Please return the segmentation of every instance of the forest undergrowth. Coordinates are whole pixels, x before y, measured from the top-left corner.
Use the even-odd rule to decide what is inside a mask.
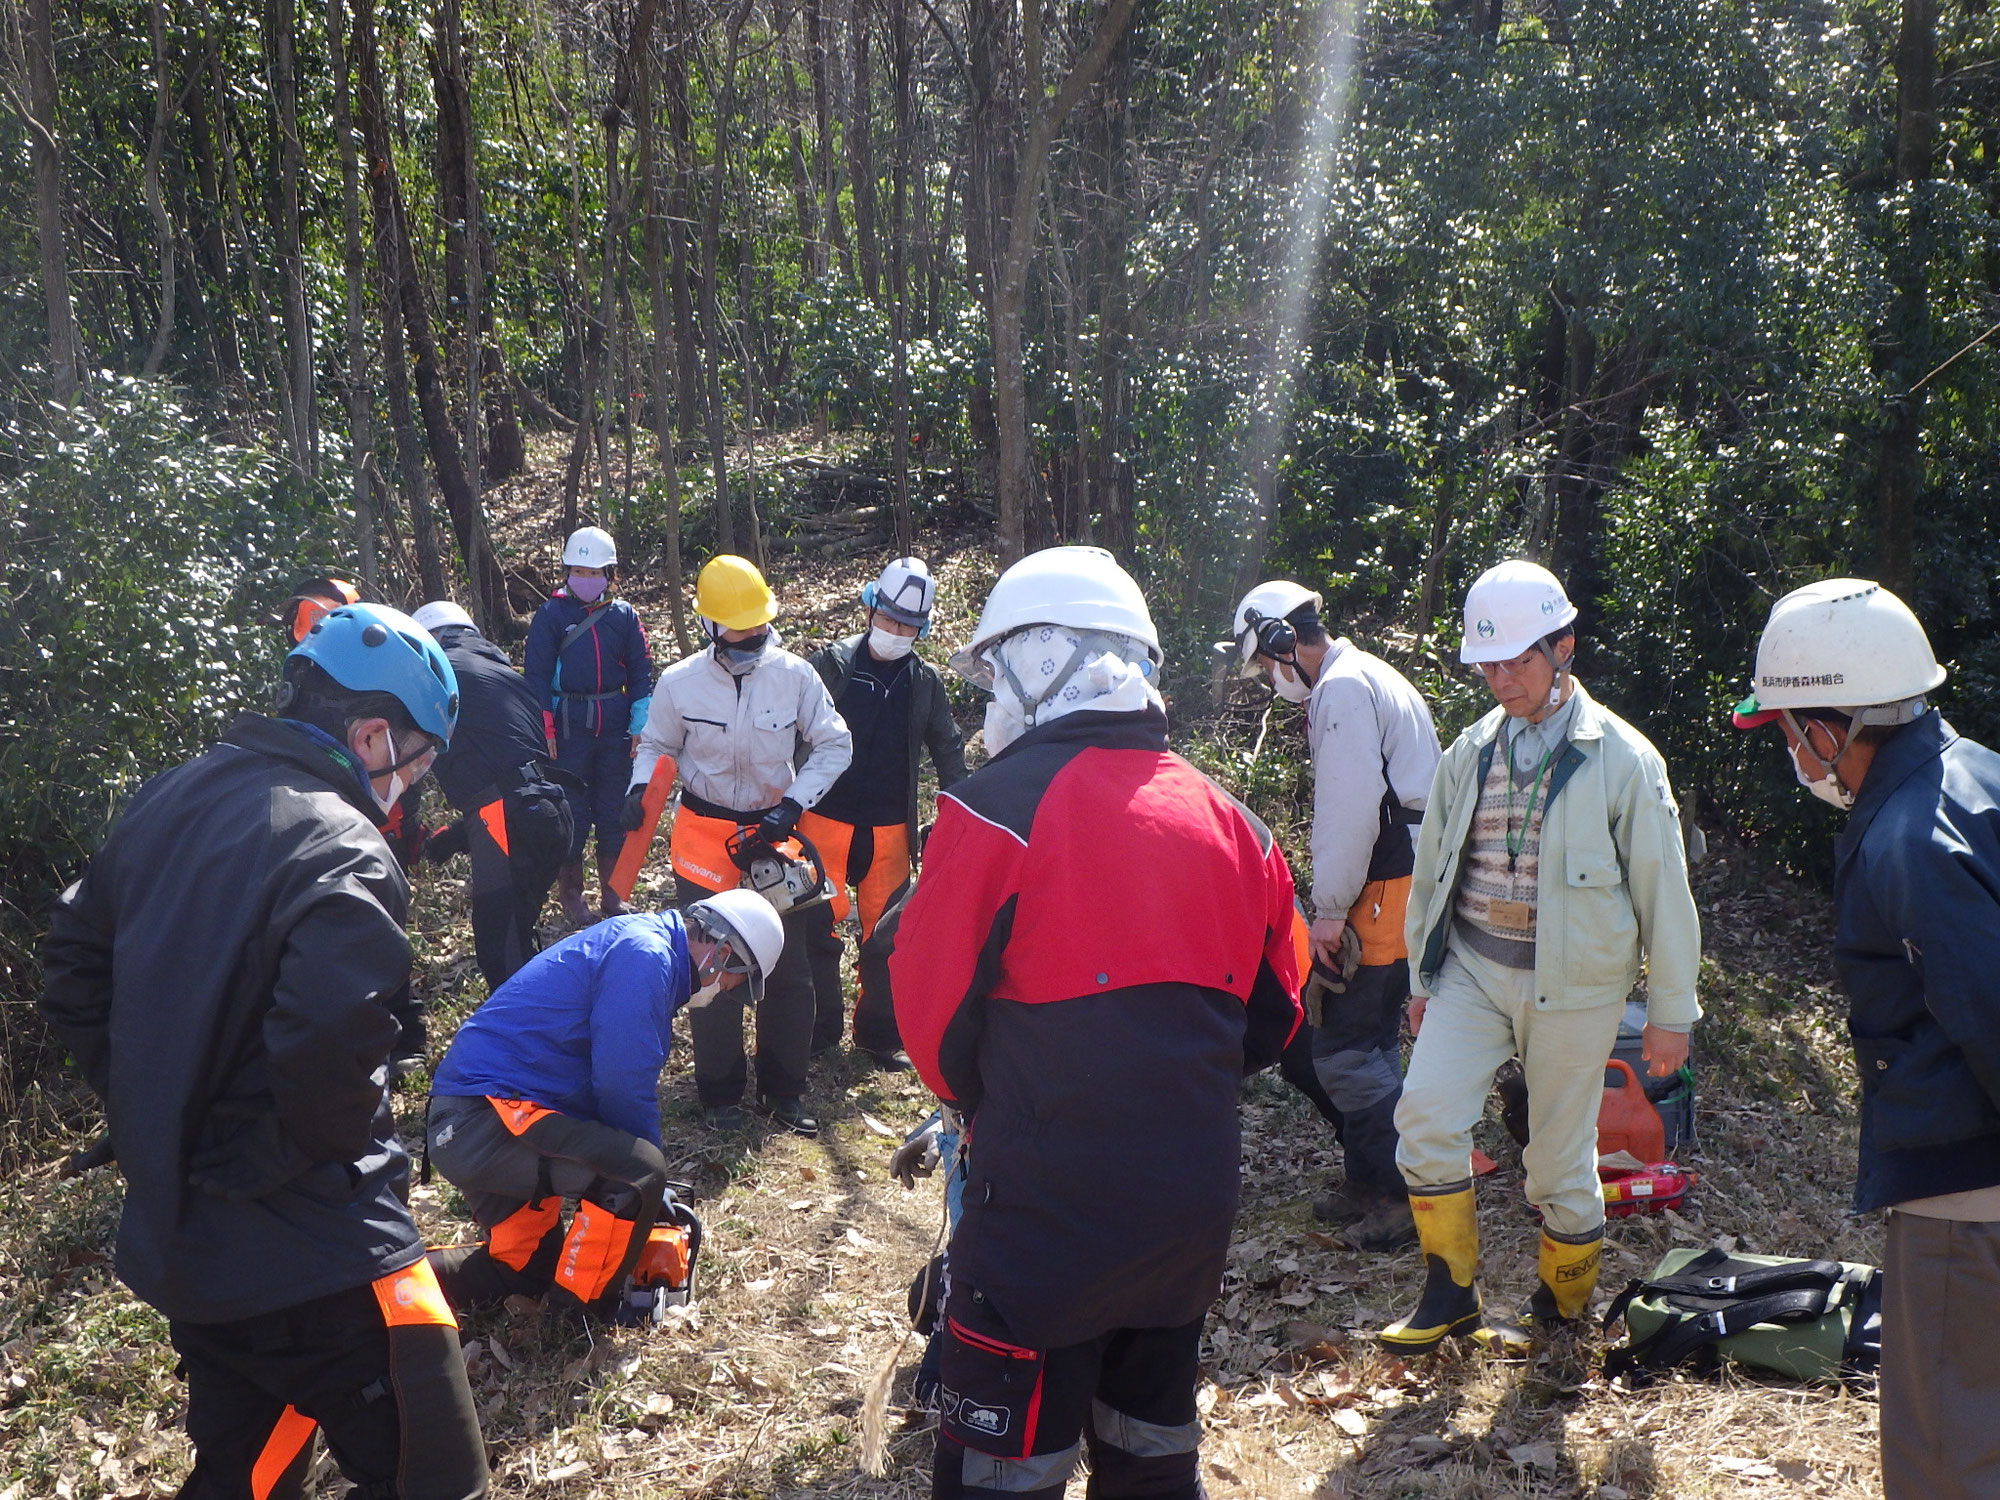
[[[667,1156],[709,1229],[691,1308],[659,1330],[577,1329],[524,1304],[464,1319],[464,1349],[500,1496],[915,1497],[927,1494],[932,1422],[907,1408],[920,1341],[906,1337],[905,1291],[940,1230],[940,1182],[905,1191],[887,1173],[889,1151],[931,1102],[912,1075],[879,1074],[845,1051],[816,1064],[808,1102],[823,1128],[812,1142],[763,1129],[722,1137],[701,1127],[683,1027],[660,1088]],[[1225,1284],[1205,1341],[1203,1480],[1214,1497],[1689,1497],[1748,1494],[1860,1497],[1878,1490],[1873,1393],[1724,1377],[1675,1379],[1631,1393],[1566,1360],[1501,1361],[1467,1347],[1408,1364],[1383,1354],[1370,1336],[1416,1298],[1418,1258],[1352,1253],[1312,1222],[1308,1201],[1338,1172],[1338,1148],[1305,1101],[1268,1073],[1243,1088],[1243,1202]],[[1679,1212],[1612,1223],[1599,1304],[1673,1245],[1718,1243],[1776,1254],[1879,1258],[1880,1224],[1845,1214],[1855,1148],[1854,1080],[1829,971],[1825,896],[1768,871],[1753,850],[1722,843],[1696,871],[1704,924],[1703,1021],[1695,1033],[1700,1187]],[[116,1283],[109,1264],[120,1189],[114,1171],[64,1178],[62,1160],[89,1138],[74,1110],[42,1102],[49,1125],[26,1170],[0,1184],[0,1270],[12,1292],[0,1308],[0,1499],[121,1500],[173,1492],[189,1463],[165,1323]],[[1260,736],[1259,715],[1176,704],[1179,746],[1269,816],[1292,851],[1304,848],[1294,791],[1303,738],[1287,719]],[[866,535],[788,550],[772,569],[792,641],[816,642],[859,627],[854,595],[893,545]],[[433,1001],[436,1050],[479,997],[459,866],[417,875],[413,931],[421,984]],[[1487,1302],[1508,1310],[1528,1294],[1535,1245],[1518,1155],[1491,1109],[1477,1143],[1500,1164],[1479,1186]],[[923,538],[945,582],[936,633],[921,648],[936,662],[964,638],[993,567],[989,550],[973,530]],[[553,574],[554,547],[533,485],[494,503],[507,562]],[[862,1392],[900,1345],[887,1476],[872,1480],[857,1465]],[[413,1208],[434,1244],[459,1240],[471,1226],[440,1179],[413,1189]],[[675,654],[658,584],[628,579],[663,664]],[[407,1140],[420,1135],[424,1083],[408,1080],[395,1098]],[[641,903],[665,899],[664,844],[638,887]],[[341,1488],[323,1464],[320,1493]]]

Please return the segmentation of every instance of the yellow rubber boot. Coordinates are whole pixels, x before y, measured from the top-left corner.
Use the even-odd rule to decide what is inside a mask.
[[[1559,1235],[1545,1228],[1541,1233],[1538,1260],[1538,1284],[1529,1302],[1529,1313],[1538,1320],[1572,1322],[1582,1317],[1599,1277],[1603,1232],[1602,1226],[1586,1234],[1577,1236]]]
[[[1382,1331],[1380,1338],[1384,1345],[1402,1355],[1419,1355],[1432,1351],[1447,1337],[1469,1334],[1482,1324],[1482,1303],[1474,1281],[1478,1255],[1478,1236],[1474,1188],[1470,1180],[1449,1187],[1411,1193],[1410,1202],[1428,1275],[1416,1310]]]

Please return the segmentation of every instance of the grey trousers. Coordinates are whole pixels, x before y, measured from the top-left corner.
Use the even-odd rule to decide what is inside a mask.
[[[1891,1211],[1886,1236],[1879,1409],[1883,1489],[1886,1500],[2000,1500],[2000,1223],[1955,1221]]]

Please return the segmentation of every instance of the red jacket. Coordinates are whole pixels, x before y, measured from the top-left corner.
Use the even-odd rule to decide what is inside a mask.
[[[922,1078],[941,1097],[974,1113],[964,1216],[952,1242],[952,1274],[982,1289],[1018,1338],[1044,1348],[1082,1341],[1114,1328],[1175,1326],[1200,1317],[1218,1290],[1239,1187],[1239,1079],[1272,1063],[1299,1023],[1291,874],[1267,827],[1189,764],[1167,751],[1164,715],[1074,713],[1028,734],[941,799],[921,878],[904,911],[890,970],[900,1032]]]

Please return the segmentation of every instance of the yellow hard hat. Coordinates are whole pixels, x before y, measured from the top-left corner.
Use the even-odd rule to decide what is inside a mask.
[[[698,577],[695,602],[697,613],[727,630],[746,630],[770,622],[777,613],[776,601],[763,576],[753,563],[739,556],[724,554],[713,558],[703,566]]]

